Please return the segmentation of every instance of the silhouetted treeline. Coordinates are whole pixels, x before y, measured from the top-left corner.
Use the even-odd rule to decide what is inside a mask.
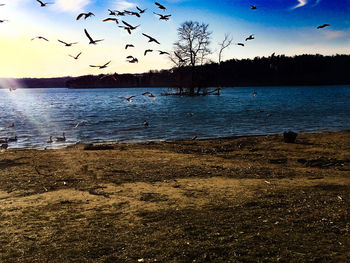
[[[117,88],[140,87],[173,87],[182,90],[186,90],[189,86],[194,84],[198,91],[203,91],[207,87],[262,86],[291,85],[323,85],[350,84],[350,76],[349,72],[350,62],[350,55],[337,55],[333,56],[313,55],[303,55],[291,57],[282,56],[258,57],[251,59],[234,59],[225,61],[220,64],[216,63],[212,63],[193,68],[189,67],[174,68],[169,70],[153,71],[140,74],[126,74],[100,75],[96,76],[90,75],[72,78],[67,77],[63,78],[31,79],[19,79],[21,86],[29,88],[50,88],[57,87],[80,88]]]
[[[253,59],[243,59],[239,60],[235,59],[225,61],[220,64],[216,63],[212,63],[197,67],[194,70],[189,67],[176,68],[169,70],[156,71],[140,74],[121,74],[92,76],[92,75],[74,78],[66,82],[67,87],[74,88],[114,88],[137,87],[173,87],[186,89],[191,81],[192,76],[197,88],[214,87],[253,86],[296,85],[323,85],[350,84],[350,76],[348,69],[350,66],[350,55],[344,55],[327,56],[319,55],[303,55],[291,57],[282,56],[261,57],[257,57]]]

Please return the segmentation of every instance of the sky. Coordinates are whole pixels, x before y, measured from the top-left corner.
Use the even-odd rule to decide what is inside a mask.
[[[0,78],[45,77],[77,76],[87,74],[140,73],[152,70],[170,69],[173,65],[167,57],[156,52],[143,54],[145,49],[161,50],[171,52],[173,44],[177,39],[177,29],[181,23],[189,20],[207,23],[212,34],[211,48],[213,53],[210,58],[213,62],[218,60],[218,43],[223,40],[225,33],[233,37],[233,43],[244,42],[246,47],[232,45],[223,53],[223,60],[268,56],[273,53],[291,56],[301,54],[322,54],[326,55],[343,54],[350,54],[350,0],[200,0],[164,0],[158,1],[168,9],[164,13],[152,1],[144,0],[49,0],[43,1],[53,3],[43,7],[35,0],[0,0],[0,16],[0,20],[8,20],[0,24]],[[136,6],[147,10],[140,18],[129,16],[119,18],[133,25],[142,25],[130,35],[113,22],[102,22],[103,19],[110,17],[107,9],[136,11]],[[83,29],[87,29],[93,38],[105,40],[95,45],[90,45]],[[87,19],[75,20],[79,12],[93,12],[95,16]],[[149,43],[141,33],[145,33],[156,38],[162,44]],[[161,21],[153,12],[172,15],[170,21]],[[126,61],[128,54],[139,58],[139,63],[131,64]],[[110,65],[104,69],[93,68],[88,65],[102,65],[111,60]],[[59,39],[66,42],[79,42],[71,47],[66,47],[57,41]],[[256,36],[254,40],[246,42],[245,38],[252,34]],[[50,42],[38,39],[30,40],[37,36],[46,37]],[[132,44],[136,47],[125,51],[125,44]],[[318,26],[326,23],[331,25],[323,29],[317,29]],[[78,60],[74,60],[70,55],[74,56],[82,52]],[[250,8],[250,4],[258,6],[257,11]]]

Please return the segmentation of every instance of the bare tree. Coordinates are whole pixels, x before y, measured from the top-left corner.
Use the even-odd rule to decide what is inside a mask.
[[[202,23],[190,21],[185,21],[178,29],[178,34],[179,40],[174,43],[174,51],[180,56],[182,60],[187,61],[187,65],[193,66],[193,67],[201,63],[204,63],[207,56],[212,53],[209,47],[211,35],[213,33],[208,30],[209,25]]]
[[[195,68],[197,65],[201,65],[206,62],[208,57],[211,53],[209,46],[212,32],[208,30],[209,25],[202,23],[190,21],[185,21],[178,29],[178,41],[174,43],[174,55],[171,56],[171,60],[173,61],[176,66],[189,66],[192,68],[191,75],[191,79],[189,84],[190,88],[189,91],[190,95],[194,95],[194,82]],[[199,93],[200,87],[196,87],[198,88],[197,93]]]
[[[224,40],[220,43],[219,44],[220,49],[219,52],[219,64],[221,63],[223,54],[223,51],[227,48],[232,45],[233,39],[230,35],[231,34],[225,34]]]

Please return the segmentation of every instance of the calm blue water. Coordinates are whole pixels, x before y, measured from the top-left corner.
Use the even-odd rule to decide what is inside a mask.
[[[230,88],[223,90],[221,96],[190,97],[159,96],[168,89],[96,89],[80,90],[58,89],[18,89],[13,92],[6,90],[0,90],[0,138],[18,136],[18,141],[9,145],[11,147],[59,147],[76,142],[109,141],[121,141],[125,142],[182,138],[188,138],[195,135],[199,138],[208,138],[237,135],[267,134],[280,133],[286,130],[305,131],[316,131],[350,129],[350,86],[328,86],[324,87],[278,87]],[[62,132],[66,133],[67,141],[63,143],[54,143],[50,146],[46,142],[50,136],[62,136]],[[147,90],[158,96],[154,99],[140,95]],[[126,102],[118,97],[127,97],[132,95],[138,95],[132,102]],[[146,119],[150,123],[148,128],[142,124]],[[75,128],[78,123],[83,121],[83,125]],[[256,97],[252,96],[253,91],[258,92]],[[9,127],[13,122],[15,127]]]

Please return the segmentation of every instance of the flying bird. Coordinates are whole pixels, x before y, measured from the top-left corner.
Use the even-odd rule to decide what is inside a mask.
[[[145,56],[148,54],[146,53],[152,52],[154,51],[150,49],[146,49],[148,50],[145,50],[144,55]]]
[[[128,56],[127,59],[131,59],[127,61],[130,63],[138,63],[138,59],[131,56]]]
[[[241,43],[238,43],[235,45],[243,46],[244,48],[245,44]]]
[[[130,46],[130,48],[135,46],[131,44],[126,44],[125,49],[128,49]]]
[[[67,43],[63,41],[59,40],[57,41],[61,43],[62,43],[67,47],[69,47],[73,45],[78,43],[79,42]]]
[[[130,12],[130,14],[135,16],[139,18],[141,17],[139,13],[135,12]]]
[[[99,42],[104,40],[105,39],[97,40],[93,40],[85,28],[84,31],[86,35],[90,41],[89,44],[93,44],[96,45],[98,41]]]
[[[0,23],[7,22],[9,21],[7,20],[0,20]]]
[[[43,2],[39,0],[35,0],[39,3],[40,3],[41,7],[44,7],[48,4],[54,4],[51,2],[47,3],[43,3]]]
[[[119,98],[128,102],[132,102],[133,100],[131,99],[135,97],[136,96],[132,96],[128,97],[121,97]]]
[[[97,68],[102,69],[107,68],[107,67],[110,63],[112,61],[110,61],[105,64],[101,66],[90,65],[90,67],[99,67]]]
[[[109,13],[110,11],[109,15],[114,16],[116,16],[118,11],[115,10],[115,11],[108,9]]]
[[[160,56],[161,55],[171,55],[169,53],[164,51],[158,50]]]
[[[149,39],[148,43],[149,42],[154,42],[158,44],[160,44],[156,39],[146,34],[142,33],[142,35],[143,35]]]
[[[317,29],[320,29],[330,26],[330,24],[325,24],[318,26]]]
[[[107,79],[105,78],[110,78],[115,81],[117,81],[117,77],[116,79],[117,74],[115,73],[114,75],[110,75],[106,74],[108,75],[102,75],[104,76],[100,77],[100,80]]]
[[[250,5],[252,10],[256,10],[258,7],[253,5]]]
[[[255,35],[251,35],[244,40],[246,41],[255,39],[254,36]]]
[[[77,16],[76,20],[78,20],[84,16],[86,16],[84,18],[85,20],[90,17],[92,16],[96,16],[91,12],[87,13],[82,13]]]
[[[123,26],[119,26],[119,27],[125,29],[130,35],[131,33],[131,29],[129,27]]]
[[[174,52],[175,56],[180,60],[178,61],[182,63],[186,62],[177,52]]]
[[[153,12],[154,14],[160,16],[160,18],[158,19],[168,21],[170,16],[172,15],[163,15]]]
[[[138,28],[140,25],[136,26],[133,26],[126,22],[122,20],[122,23],[127,26],[130,30],[134,30]]]
[[[125,16],[125,12],[117,11],[115,12],[117,12],[117,16]]]
[[[44,37],[40,36],[38,36],[31,39],[31,41],[32,41],[36,39],[39,39],[47,41],[50,41]]]
[[[106,18],[108,19],[104,19],[103,22],[107,22],[111,21],[117,23],[115,24],[119,24],[119,22],[117,18]]]
[[[0,4],[0,6],[4,6],[6,4]]]
[[[166,8],[164,6],[157,2],[155,2],[155,5],[157,5],[159,9],[164,10],[165,12]]]
[[[76,61],[82,53],[81,51],[79,54],[75,56],[69,55],[71,57],[75,59]]]
[[[148,9],[142,9],[144,10],[140,9],[137,5],[136,7],[140,14],[145,13],[145,11]]]

